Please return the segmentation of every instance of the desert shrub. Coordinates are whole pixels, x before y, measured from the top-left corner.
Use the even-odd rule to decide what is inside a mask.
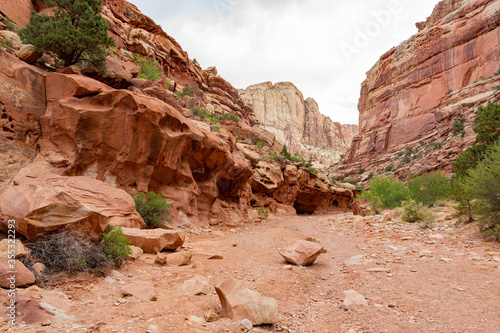
[[[134,56],[134,61],[139,65],[140,69],[138,76],[139,78],[143,78],[154,82],[158,81],[162,74],[158,60],[152,61],[140,56],[139,54],[135,53]]]
[[[500,126],[500,104],[489,102],[486,107],[480,106],[478,109],[473,129],[476,134],[476,143],[470,147],[455,160],[453,164],[455,173],[460,176],[465,176],[468,170],[475,167],[484,157],[488,155],[488,151],[491,145],[498,141],[500,137],[500,131],[497,130]]]
[[[3,19],[3,23],[7,26],[8,29],[14,32],[18,32],[19,29],[15,23],[8,18],[4,18],[6,19]]]
[[[103,249],[110,259],[112,259],[115,263],[115,264],[119,265],[130,256],[133,252],[129,245],[131,243],[127,239],[121,227],[116,227],[109,225],[106,230],[102,235],[102,239]]]
[[[390,164],[388,165],[383,169],[387,172],[390,172],[394,170],[394,166],[392,164]]]
[[[2,46],[8,49],[8,50],[12,50],[14,46],[13,45],[13,41],[10,39],[5,39],[0,41],[0,46]]]
[[[306,169],[315,175],[318,175],[318,170],[311,166],[309,167],[305,167]]]
[[[267,219],[269,216],[269,210],[262,206],[259,206],[257,210],[258,214],[261,219]]]
[[[141,215],[145,222],[148,227],[153,228],[167,228],[164,222],[171,222],[171,218],[168,216],[171,212],[172,207],[163,196],[159,195],[151,191],[147,193],[140,193],[136,195],[132,195],[135,201],[136,207],[137,212]]]
[[[363,192],[360,198],[370,198],[373,204],[377,205],[380,201],[380,209],[389,208],[393,208],[401,206],[401,203],[409,198],[409,192],[405,184],[391,177],[387,176],[377,176],[370,181],[369,191]]]
[[[259,141],[259,142],[256,143],[256,146],[260,149],[264,148],[263,147],[263,143]]]
[[[220,131],[220,125],[217,124],[215,125],[210,126],[211,132],[219,133]]]
[[[196,106],[191,109],[191,112],[192,110],[194,116],[201,117],[199,118],[205,119],[209,118],[211,115],[205,108],[197,106]]]
[[[471,198],[475,199],[473,203],[474,212],[479,216],[479,225],[482,230],[489,234],[500,237],[500,141],[489,150],[489,154],[478,164],[476,168],[469,170],[468,175],[463,184],[465,193]]]
[[[236,138],[237,141],[240,141],[244,138],[240,135],[237,135]]]
[[[192,97],[198,93],[198,88],[199,87],[195,86],[190,87],[189,84],[185,84],[185,87],[184,87],[182,92],[177,94],[177,98],[180,99],[181,99],[185,96],[187,96]]]
[[[113,260],[106,254],[102,245],[89,239],[85,235],[78,233],[64,230],[59,232],[43,237],[32,243],[26,243],[31,252],[22,262],[33,271],[32,266],[33,262],[39,262],[45,265],[46,269],[42,276],[36,272],[37,279],[45,282],[58,279],[57,275],[64,274],[74,274],[80,272],[103,273],[114,264]]]
[[[500,75],[500,67],[494,75],[496,76]]]
[[[226,112],[228,113],[224,113],[220,118],[220,120],[228,120],[237,123],[239,123],[239,118],[233,113],[232,113]]]
[[[167,90],[171,90],[170,89],[172,86],[172,80],[168,77],[166,77],[165,82],[166,80],[166,84]]]
[[[272,152],[262,158],[265,160],[269,160],[268,161],[277,163],[281,164],[285,163],[287,159],[286,158],[285,156],[278,154],[274,153],[276,152]]]
[[[453,123],[452,130],[453,136],[456,136],[461,135],[462,139],[464,137],[466,133],[465,130],[465,122],[466,120],[463,114],[458,114],[455,118]]]
[[[444,145],[444,143],[434,143],[431,145],[431,149],[433,150],[437,150],[441,149]]]
[[[419,203],[412,199],[402,202],[402,213],[401,217],[404,221],[412,223],[419,222],[430,222],[432,219],[432,215],[424,204]]]
[[[32,11],[29,23],[25,28],[19,30],[19,36],[24,44],[31,44],[41,50],[48,51],[55,54],[64,62],[64,66],[70,66],[81,61],[85,61],[93,64],[103,72],[105,68],[105,56],[106,48],[115,45],[114,39],[108,36],[109,26],[100,14],[102,9],[102,0],[44,0],[47,7],[56,6],[53,15],[41,14]]]
[[[445,199],[451,196],[452,189],[449,178],[440,170],[437,173],[431,174],[426,173],[416,177],[411,178],[408,182],[408,187],[411,198],[418,202],[428,206],[433,206],[437,200]]]

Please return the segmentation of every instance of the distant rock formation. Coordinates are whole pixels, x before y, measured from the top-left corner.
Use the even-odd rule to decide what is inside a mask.
[[[440,2],[426,23],[418,24],[422,30],[398,46],[385,53],[367,74],[367,78],[363,83],[358,107],[360,114],[359,118],[360,134],[354,138],[349,153],[340,164],[333,168],[332,176],[348,176],[363,173],[366,178],[377,169],[381,171],[386,169],[402,178],[410,174],[416,174],[441,168],[452,173],[452,162],[476,139],[472,129],[477,107],[486,104],[488,100],[495,102],[500,101],[500,74],[500,0],[482,0],[466,1],[446,0]],[[453,122],[460,113],[465,117],[466,136],[452,136]]]
[[[298,154],[308,158],[312,157],[316,160],[329,163],[340,160],[340,155],[345,153],[357,131],[357,125],[342,125],[338,122],[334,122],[328,117],[320,113],[318,105],[314,99],[310,98],[304,100],[302,92],[291,82],[281,82],[273,85],[270,81],[250,86],[244,90],[240,90],[240,95],[246,104],[252,107],[261,127],[272,133],[281,144],[286,144],[291,153]]]

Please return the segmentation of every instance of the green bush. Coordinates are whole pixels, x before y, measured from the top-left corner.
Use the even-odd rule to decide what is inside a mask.
[[[119,265],[132,254],[133,251],[129,245],[131,241],[128,241],[121,227],[116,227],[109,225],[106,230],[102,235],[103,250],[108,256],[111,259],[115,262],[115,264]]]
[[[305,167],[306,169],[315,175],[318,175],[318,170],[311,166],[309,167]]]
[[[426,206],[433,206],[439,200],[449,198],[452,192],[450,180],[440,169],[439,171],[433,174],[428,174],[426,173],[416,177],[411,178],[408,182],[408,186],[410,197],[416,201],[425,205]]]
[[[217,124],[215,125],[210,126],[211,131],[217,133],[221,132],[220,131],[220,125]]]
[[[171,90],[170,89],[172,86],[172,80],[168,77],[166,77],[166,84],[167,90]]]
[[[239,118],[233,113],[224,113],[220,118],[220,120],[228,120],[237,123],[239,123]]]
[[[102,0],[44,0],[47,7],[56,6],[53,15],[41,14],[32,11],[29,23],[25,28],[19,30],[19,36],[24,44],[32,44],[40,50],[51,52],[55,54],[64,62],[64,66],[70,66],[81,61],[90,62],[102,71],[105,71],[105,58],[106,48],[115,45],[114,39],[108,36],[109,26],[100,14],[102,9]]]
[[[258,214],[261,219],[267,219],[269,216],[269,210],[262,206],[259,206],[257,210]]]
[[[470,147],[454,161],[453,165],[455,173],[459,176],[464,176],[469,169],[473,168],[487,155],[489,148],[493,143],[497,142],[500,137],[500,131],[497,130],[500,126],[500,104],[489,102],[486,107],[480,106],[478,109],[473,129],[476,134],[476,143]]]
[[[464,191],[469,197],[474,199],[473,204],[474,212],[479,215],[479,225],[482,230],[489,234],[500,237],[500,142],[498,142],[489,150],[489,154],[478,164],[476,168],[469,170],[468,176],[464,181]]]
[[[13,43],[12,39],[5,39],[0,41],[0,46],[2,46],[8,49],[8,50],[12,50],[14,46],[13,47]]]
[[[281,164],[285,163],[287,159],[286,158],[285,156],[278,154],[274,152],[270,152],[267,156],[264,156],[263,160],[268,160],[268,161],[277,163]]]
[[[159,61],[151,61],[141,56],[135,52],[134,57],[134,61],[140,66],[140,71],[138,77],[146,79],[155,82],[160,78],[163,73],[160,69]]]
[[[159,195],[151,191],[147,193],[140,193],[136,195],[132,195],[135,201],[136,207],[137,212],[141,215],[145,222],[148,227],[153,228],[167,228],[164,222],[171,222],[171,218],[168,216],[171,212],[172,207],[163,196]]]
[[[390,172],[394,170],[394,166],[392,164],[390,164],[388,165],[383,169],[387,172]]]
[[[419,203],[412,199],[402,202],[402,213],[401,217],[404,221],[412,223],[419,222],[431,222],[432,216],[425,205]]]
[[[259,142],[256,143],[256,146],[260,149],[264,148],[263,147],[263,143],[259,141]]]
[[[185,87],[184,87],[182,92],[177,94],[177,98],[180,99],[181,99],[185,96],[193,97],[194,95],[198,94],[198,88],[199,87],[195,86],[190,87],[189,84],[185,84]]]
[[[240,135],[237,135],[236,138],[237,141],[239,141],[243,139],[244,138]]]
[[[456,136],[461,135],[462,139],[464,137],[466,133],[465,130],[465,122],[466,120],[463,114],[458,114],[455,118],[453,124],[452,130],[453,136]]]
[[[19,29],[15,23],[8,18],[4,18],[6,19],[3,19],[3,22],[7,27],[10,30],[17,33],[19,30]]]
[[[191,111],[192,111],[194,116],[201,117],[199,118],[205,119],[209,118],[211,115],[205,108],[197,106],[193,107]]]
[[[409,198],[409,192],[405,184],[389,176],[377,176],[370,181],[369,191],[363,192],[360,198],[370,198],[372,201],[372,205],[377,206],[379,202],[381,207],[372,207],[377,210],[387,208],[393,208],[401,206],[401,203]]]

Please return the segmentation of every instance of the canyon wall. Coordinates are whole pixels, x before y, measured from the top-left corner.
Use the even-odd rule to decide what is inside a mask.
[[[308,97],[305,101],[302,92],[290,82],[282,82],[274,84],[270,82],[259,83],[240,91],[240,95],[246,104],[252,107],[261,127],[274,134],[279,143],[286,144],[291,153],[302,155],[307,158],[312,157],[316,160],[331,163],[339,160],[341,154],[345,153],[357,131],[357,125],[342,125],[321,114],[318,105],[314,99]]]
[[[500,0],[484,0],[466,1],[446,0],[439,3],[427,21],[418,23],[419,32],[398,46],[390,50],[368,71],[366,80],[362,84],[358,108],[360,113],[359,118],[360,134],[354,138],[349,153],[341,163],[333,168],[333,176],[347,176],[366,172],[365,176],[375,170],[389,170],[404,179],[409,173],[415,174],[440,168],[452,173],[452,161],[476,139],[472,129],[476,110],[479,105],[485,105],[489,99],[494,102],[500,101]],[[465,119],[466,136],[452,136],[453,122],[460,113]],[[411,148],[411,161],[403,160],[403,153]]]
[[[51,55],[23,58],[24,48],[16,34],[0,22],[0,41],[11,39],[13,47],[0,47],[0,226],[4,230],[10,217],[20,221],[35,221],[40,230],[55,230],[56,226],[47,224],[52,218],[61,222],[71,221],[76,225],[94,220],[102,232],[108,223],[125,226],[143,227],[144,223],[133,209],[133,200],[127,193],[154,191],[167,197],[172,206],[172,217],[177,225],[203,225],[225,223],[232,225],[258,218],[256,207],[263,206],[276,214],[323,213],[331,209],[349,210],[353,197],[352,190],[333,185],[324,175],[316,175],[299,164],[287,163],[263,163],[264,155],[276,146],[273,134],[253,127],[257,121],[250,107],[245,104],[234,87],[218,75],[215,68],[202,69],[191,61],[185,51],[152,20],[138,11],[136,7],[123,0],[106,0],[103,14],[117,43],[117,50],[107,56],[107,75],[102,75],[93,67],[69,67],[57,68]],[[10,16],[19,27],[26,23],[32,9],[52,11],[34,0],[2,5],[0,15]],[[158,61],[163,73],[157,82],[138,78],[139,68],[132,58],[134,52]],[[229,112],[239,119],[215,121],[198,117],[192,111],[196,105],[215,116]],[[197,89],[191,97],[180,95],[186,84]],[[27,227],[21,233],[35,237]],[[255,145],[259,141],[265,143],[262,148]]]

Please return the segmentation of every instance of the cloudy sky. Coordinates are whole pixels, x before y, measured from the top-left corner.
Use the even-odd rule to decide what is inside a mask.
[[[250,85],[267,81],[276,82],[291,81],[303,92],[304,98],[313,97],[319,104],[321,112],[342,123],[358,123],[357,102],[359,98],[361,82],[366,78],[366,73],[376,62],[381,55],[417,32],[415,23],[426,19],[439,0],[351,0],[347,1],[331,0],[135,0],[128,0],[163,27],[166,32],[177,40],[192,59],[196,58],[203,68],[216,65],[220,75],[237,88],[245,88]]]

